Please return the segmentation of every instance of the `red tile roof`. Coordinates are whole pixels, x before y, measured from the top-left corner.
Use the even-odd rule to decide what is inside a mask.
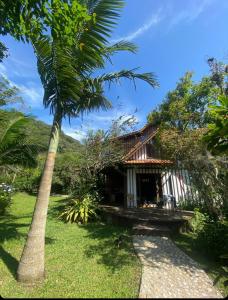
[[[160,165],[168,164],[172,164],[173,162],[169,160],[153,159],[146,159],[144,160],[128,160],[123,162],[126,164],[162,164]]]

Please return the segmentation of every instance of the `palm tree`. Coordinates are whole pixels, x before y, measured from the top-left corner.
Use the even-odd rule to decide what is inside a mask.
[[[104,95],[104,83],[116,83],[122,78],[126,78],[131,80],[140,79],[145,81],[153,87],[157,85],[154,75],[150,73],[137,74],[136,69],[104,74],[94,78],[93,73],[99,68],[104,68],[106,61],[111,59],[111,55],[119,51],[127,51],[136,52],[136,47],[131,43],[122,41],[114,45],[108,46],[106,38],[110,36],[110,32],[119,15],[119,11],[123,5],[123,0],[80,0],[79,2],[86,5],[89,14],[96,17],[96,23],[85,24],[84,29],[80,31],[76,38],[73,46],[64,45],[58,40],[48,37],[43,38],[38,41],[33,41],[33,45],[37,58],[38,69],[44,89],[44,95],[43,102],[45,108],[49,107],[51,112],[54,116],[47,156],[42,175],[32,221],[25,246],[23,251],[17,272],[17,277],[19,281],[30,282],[43,279],[45,274],[44,261],[45,231],[50,191],[53,171],[61,127],[62,119],[67,118],[77,117],[81,114],[87,112],[100,108],[107,109],[111,107],[111,103]]]

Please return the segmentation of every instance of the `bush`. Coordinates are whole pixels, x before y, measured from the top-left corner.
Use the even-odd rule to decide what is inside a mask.
[[[194,244],[195,248],[199,250],[208,256],[212,257],[213,259],[218,261],[221,260],[221,256],[223,256],[228,253],[228,221],[217,221],[213,220],[206,214],[201,213],[198,208],[193,211],[195,212],[194,217],[190,221],[190,227],[193,233],[194,237]]]
[[[198,232],[196,242],[197,243],[199,248],[203,250],[203,252],[209,256],[213,257],[216,260],[220,260],[220,257],[228,253],[228,226],[226,223],[222,222],[216,222],[212,221],[205,224],[203,229],[202,230]]]
[[[89,194],[88,194],[83,197],[84,198],[74,199],[70,199],[70,202],[64,210],[60,215],[59,218],[63,219],[64,221],[73,223],[73,222],[85,224],[90,220],[98,218],[97,217],[98,203],[96,197],[93,196]]]
[[[14,184],[15,188],[19,191],[24,191],[30,193],[36,193],[38,190],[41,174],[41,172],[40,168],[23,168],[18,174],[14,182]]]
[[[194,216],[190,221],[190,227],[193,232],[193,233],[197,234],[203,230],[205,226],[207,221],[208,221],[208,217],[207,215],[200,212],[198,208],[195,208],[194,211]]]
[[[6,212],[10,206],[12,201],[12,194],[13,190],[11,186],[4,184],[6,183],[1,183],[3,184],[0,184],[0,214],[1,216],[5,215]]]

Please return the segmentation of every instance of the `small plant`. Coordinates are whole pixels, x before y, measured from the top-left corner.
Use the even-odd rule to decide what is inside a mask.
[[[0,214],[1,216],[5,214],[7,210],[10,206],[12,201],[12,196],[13,188],[10,186],[4,183],[1,183],[0,186]]]
[[[71,201],[60,215],[59,217],[67,222],[71,222],[71,223],[75,222],[78,223],[87,224],[89,219],[96,218],[97,218],[97,214],[96,212],[98,208],[96,198],[89,194],[87,194],[81,199],[71,199]]]
[[[194,216],[190,221],[190,228],[192,229],[193,233],[197,234],[203,230],[205,226],[207,221],[208,221],[208,217],[207,215],[200,212],[198,208],[195,208],[194,211]]]

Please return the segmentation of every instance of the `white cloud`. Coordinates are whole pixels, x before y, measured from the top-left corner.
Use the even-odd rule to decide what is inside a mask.
[[[43,88],[32,81],[27,82],[27,84],[19,84],[9,79],[8,70],[4,64],[0,64],[0,74],[4,76],[9,82],[10,86],[16,86],[19,90],[19,92],[24,99],[26,104],[32,107],[40,107],[42,106],[43,94]]]
[[[42,101],[43,99],[43,89],[40,87],[35,85],[31,85],[25,86],[26,85],[14,84],[19,88],[21,95],[22,93],[22,98],[24,95],[26,103],[30,106],[35,107],[41,107],[43,103]]]
[[[167,28],[169,29],[176,25],[182,22],[190,23],[198,18],[215,0],[191,0],[190,2],[186,2],[184,10],[177,11],[177,8],[172,7],[169,1],[166,6],[160,7],[156,13],[152,15],[150,19],[136,30],[126,35],[116,39],[112,40],[109,42],[114,43],[118,42],[122,40],[126,40],[131,41],[142,35],[152,28],[160,23],[165,20]]]
[[[5,77],[7,77],[7,71],[5,66],[1,63],[0,66],[0,74]]]
[[[86,131],[81,129],[74,128],[68,127],[63,127],[62,129],[65,134],[70,136],[75,139],[81,141],[85,138],[86,134]]]
[[[161,9],[159,9],[157,13],[152,15],[150,19],[140,27],[138,29],[131,33],[127,35],[117,39],[111,40],[111,43],[116,43],[122,40],[126,40],[131,41],[138,37],[142,35],[147,31],[153,26],[157,25],[162,19],[161,14]]]
[[[174,13],[172,12],[173,17],[171,18],[169,23],[167,24],[169,29],[177,25],[182,22],[190,23],[197,19],[214,1],[215,0],[202,0],[198,1],[194,0],[196,1],[191,1],[189,6],[186,5],[184,10],[179,11],[178,13]]]

